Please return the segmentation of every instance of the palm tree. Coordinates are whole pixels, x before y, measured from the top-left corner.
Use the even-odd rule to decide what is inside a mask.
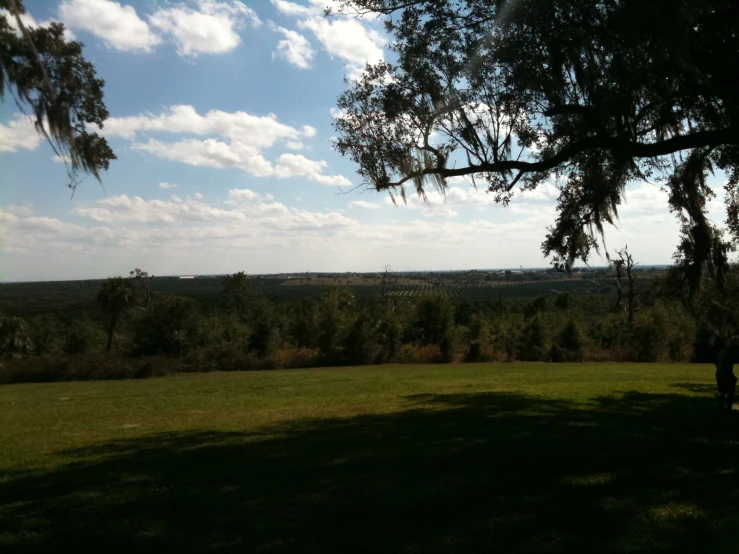
[[[110,321],[108,329],[108,338],[106,350],[109,353],[112,345],[114,332],[122,314],[127,310],[136,304],[135,291],[133,284],[130,280],[119,277],[109,278],[102,284],[97,296],[96,301],[104,313],[110,316]]]

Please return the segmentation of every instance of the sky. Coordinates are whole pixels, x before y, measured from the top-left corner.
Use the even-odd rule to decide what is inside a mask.
[[[84,279],[126,274],[136,266],[156,275],[191,274],[380,271],[388,264],[394,271],[524,267],[547,267],[540,246],[555,218],[556,183],[546,183],[536,190],[517,193],[507,208],[494,203],[492,197],[463,179],[451,180],[445,196],[430,194],[427,203],[413,196],[395,206],[386,194],[366,191],[353,163],[332,149],[336,97],[346,88],[345,78],[359,76],[365,63],[392,59],[381,18],[324,17],[322,8],[333,0],[157,1],[64,0],[60,2],[25,0],[28,25],[43,25],[52,19],[65,23],[71,37],[84,43],[84,53],[105,81],[105,101],[111,115],[102,131],[117,156],[100,185],[93,177],[83,181],[71,198],[64,165],[8,96],[0,108],[0,281]],[[669,264],[678,239],[678,226],[667,207],[667,196],[655,183],[630,184],[617,228],[607,230],[606,243],[611,250],[627,244],[642,265]],[[709,181],[718,194],[708,212],[716,222],[724,218],[720,191],[726,178],[719,174]],[[590,263],[604,266],[605,260],[596,256]]]

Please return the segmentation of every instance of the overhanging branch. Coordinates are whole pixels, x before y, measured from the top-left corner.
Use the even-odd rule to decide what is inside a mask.
[[[410,180],[433,175],[447,178],[482,173],[505,173],[518,170],[521,174],[546,172],[552,170],[578,155],[592,150],[609,150],[633,158],[651,158],[663,156],[686,150],[710,146],[715,147],[728,144],[739,145],[739,131],[731,129],[713,131],[702,131],[686,135],[676,136],[666,140],[653,143],[642,143],[607,137],[593,137],[566,146],[553,155],[545,159],[533,162],[517,160],[505,160],[471,165],[460,168],[426,168],[406,175],[397,182],[391,182],[382,186],[383,189],[397,187]]]

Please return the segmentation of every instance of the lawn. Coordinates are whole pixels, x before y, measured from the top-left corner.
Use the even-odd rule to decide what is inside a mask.
[[[534,364],[481,365],[415,366],[185,375],[138,381],[68,383],[0,386],[0,552],[111,553],[173,552],[310,553],[609,553],[614,552],[731,553],[739,548],[739,422],[718,417],[713,397],[712,368],[695,365],[580,364],[569,366]]]

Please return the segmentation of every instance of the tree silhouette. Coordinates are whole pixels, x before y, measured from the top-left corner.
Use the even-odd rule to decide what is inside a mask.
[[[144,271],[139,268],[135,268],[134,270],[130,271],[129,276],[135,283],[139,283],[142,289],[144,309],[146,314],[150,314],[152,305],[152,295],[151,284],[155,276],[153,275],[149,275],[148,272]]]
[[[606,225],[615,222],[629,181],[651,179],[669,191],[669,205],[683,224],[684,238],[681,248],[691,287],[698,287],[704,269],[720,280],[728,265],[721,235],[706,218],[705,201],[712,193],[705,176],[716,167],[728,173],[727,193],[731,228],[739,238],[739,40],[739,4],[735,0],[653,1],[604,0],[344,0],[339,7],[345,13],[380,13],[390,16],[387,25],[398,61],[367,66],[363,78],[352,82],[338,100],[336,149],[356,162],[367,187],[404,197],[406,183],[423,196],[430,185],[443,190],[448,178],[465,176],[482,183],[499,202],[507,204],[517,187],[532,189],[547,181],[558,183],[558,216],[541,247],[557,267],[569,270],[576,259],[587,261]]]
[[[4,100],[6,93],[10,92],[18,106],[31,108],[36,130],[44,136],[67,164],[71,189],[77,185],[76,174],[80,171],[90,174],[100,181],[100,172],[108,169],[110,161],[117,158],[104,138],[89,130],[94,127],[101,128],[109,113],[103,101],[103,80],[96,77],[95,67],[82,56],[82,43],[64,39],[64,26],[56,21],[45,27],[28,27],[23,21],[25,10],[20,0],[0,0],[0,100]]]
[[[129,309],[136,304],[135,290],[131,280],[120,277],[107,278],[103,283],[97,295],[96,301],[104,313],[109,316],[108,335],[106,351],[110,352],[112,344],[114,333],[122,315]]]
[[[245,273],[242,271],[231,275],[226,275],[222,281],[223,287],[223,293],[229,305],[235,309],[236,313],[242,316],[245,314],[249,300],[252,295],[252,285],[251,281]]]

